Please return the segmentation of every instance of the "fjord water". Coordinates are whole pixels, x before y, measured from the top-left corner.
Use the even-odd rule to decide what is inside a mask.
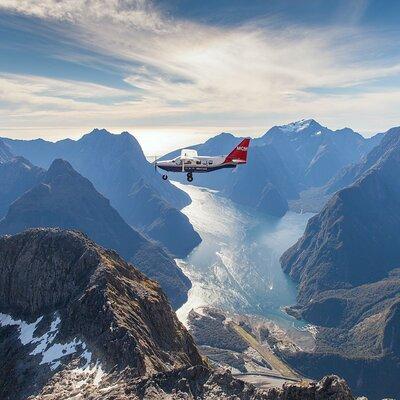
[[[296,285],[282,271],[279,261],[280,255],[301,236],[308,220],[313,214],[300,214],[289,212],[281,219],[268,218],[234,204],[228,199],[211,190],[175,182],[175,185],[189,194],[192,200],[191,204],[182,210],[202,238],[202,242],[185,260],[177,260],[179,265],[192,282],[192,287],[188,296],[188,300],[177,312],[178,317],[185,324],[187,320],[187,316],[191,309],[208,305],[241,314],[250,314],[262,316],[284,325],[303,326],[302,321],[297,321],[282,310],[284,306],[294,304],[296,300]]]

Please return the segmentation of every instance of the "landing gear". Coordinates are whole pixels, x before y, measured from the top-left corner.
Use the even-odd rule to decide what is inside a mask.
[[[168,178],[168,177],[165,173],[163,176],[162,174],[162,179],[165,180],[169,179]]]
[[[192,182],[193,181],[193,177],[191,172],[190,172],[188,173],[187,174],[187,181]]]

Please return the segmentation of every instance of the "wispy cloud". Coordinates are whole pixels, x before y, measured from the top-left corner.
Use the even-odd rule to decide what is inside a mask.
[[[279,29],[267,21],[249,21],[240,26],[221,27],[174,19],[164,14],[147,1],[96,0],[2,0],[0,9],[39,19],[68,40],[82,48],[112,58],[113,67],[119,70],[122,78],[129,87],[123,90],[82,82],[59,80],[21,75],[0,75],[0,99],[7,110],[14,110],[5,117],[5,126],[22,126],[21,118],[27,126],[42,124],[68,124],[73,114],[75,124],[98,126],[102,120],[114,125],[188,124],[222,125],[224,120],[227,126],[261,126],[305,116],[319,118],[335,127],[346,124],[368,133],[398,123],[396,112],[400,106],[400,88],[378,87],[379,79],[400,76],[400,58],[392,57],[390,61],[375,56],[386,44],[387,32],[367,32],[356,25],[317,27],[294,26]],[[351,12],[354,23],[366,7],[366,1],[359,1]],[[341,95],[329,90],[338,88],[358,88]],[[313,92],[311,88],[326,88],[324,95]]]

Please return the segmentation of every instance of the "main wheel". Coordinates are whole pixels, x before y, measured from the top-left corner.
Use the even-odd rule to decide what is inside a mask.
[[[192,173],[187,173],[187,179],[190,183],[191,181],[192,183],[193,179]]]
[[[168,176],[164,174],[163,176],[162,174],[162,178],[163,180],[167,180],[168,178]]]

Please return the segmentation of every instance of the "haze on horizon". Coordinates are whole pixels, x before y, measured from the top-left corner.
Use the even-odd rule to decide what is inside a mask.
[[[0,136],[56,140],[68,137],[77,138],[97,127],[117,133],[126,130],[138,137],[146,151],[158,153],[197,142],[222,131],[229,131],[236,135],[258,136],[271,127],[304,118],[312,118],[333,129],[349,126],[367,137],[399,124],[400,94],[399,2],[378,0],[329,1],[261,0],[209,0],[200,2],[193,0],[148,1],[144,0],[0,0],[0,101],[1,107]]]

